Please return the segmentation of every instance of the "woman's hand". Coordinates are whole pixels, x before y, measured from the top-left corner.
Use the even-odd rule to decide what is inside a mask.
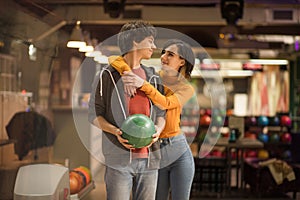
[[[124,88],[125,94],[126,94],[130,97],[131,97],[135,96],[136,92],[136,87],[130,85],[124,84]]]
[[[122,78],[123,82],[128,85],[132,86],[136,88],[138,88],[142,86],[145,80],[135,74],[131,71],[124,71]]]

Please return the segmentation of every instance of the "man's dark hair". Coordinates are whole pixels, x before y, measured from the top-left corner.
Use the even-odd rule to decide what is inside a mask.
[[[122,56],[132,50],[133,46],[133,42],[140,42],[146,38],[147,37],[151,36],[156,37],[157,32],[155,28],[149,23],[144,21],[138,20],[139,21],[135,21],[129,22],[123,25],[118,35],[118,44],[121,51]]]

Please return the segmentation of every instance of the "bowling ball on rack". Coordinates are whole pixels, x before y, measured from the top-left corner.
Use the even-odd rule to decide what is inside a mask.
[[[253,140],[257,139],[257,136],[255,132],[246,131],[244,134],[245,139],[246,138],[253,139]]]
[[[205,114],[201,116],[200,119],[200,125],[205,126],[209,126],[211,122],[211,117],[209,115]]]
[[[261,159],[265,159],[269,158],[269,152],[267,150],[262,149],[258,150],[258,152],[257,157]]]
[[[220,126],[224,124],[223,119],[224,118],[220,115],[215,115],[217,116],[213,116],[213,118],[212,123],[217,126]]]
[[[206,115],[210,115],[211,117],[212,113],[212,110],[210,109],[206,109],[205,112]]]
[[[268,134],[261,133],[258,135],[258,139],[262,142],[265,143],[269,142],[269,138]]]
[[[267,126],[269,124],[269,120],[267,116],[259,116],[258,119],[258,125],[263,126]]]
[[[91,177],[89,173],[87,172],[89,171],[87,171],[81,167],[78,167],[73,170],[76,172],[78,172],[82,174],[83,175],[84,175],[86,181],[86,185],[87,184],[91,182]]]
[[[250,117],[246,117],[246,124],[245,122],[246,126],[256,126],[257,124],[257,120],[255,116],[248,116]]]
[[[278,133],[272,133],[270,136],[270,142],[276,143],[280,141],[280,137]]]
[[[270,123],[268,123],[272,126],[279,126],[280,124],[280,118],[277,116],[273,116],[275,117],[270,117]]]
[[[281,136],[281,141],[285,143],[290,143],[292,141],[292,137],[290,133],[286,132],[287,133],[283,133]]]
[[[251,157],[252,158],[257,157],[257,153],[258,155],[257,151],[253,150],[250,150],[246,151],[246,157]]]
[[[291,118],[289,116],[285,115],[284,115],[283,116],[282,115],[280,119],[280,123],[283,127],[284,126],[290,127],[292,123]]]
[[[282,152],[282,155],[281,155],[284,160],[287,160],[291,158],[292,156],[292,154],[290,150],[284,150],[286,151]]]
[[[141,114],[134,114],[126,118],[126,120],[122,123],[121,127],[122,133],[122,138],[127,139],[129,144],[136,148],[140,148],[144,147],[148,145],[152,142],[152,136],[156,131],[155,126],[153,122],[150,118],[145,115]]]
[[[69,174],[70,190],[70,194],[75,194],[79,192],[84,186],[83,177],[78,173],[74,171],[70,171]]]
[[[92,174],[90,169],[84,166],[80,166],[79,168],[80,168],[88,173],[89,176],[92,181]]]

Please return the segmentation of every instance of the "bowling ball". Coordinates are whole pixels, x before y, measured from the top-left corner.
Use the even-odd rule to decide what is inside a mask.
[[[206,110],[202,108],[199,110],[200,115],[204,115],[206,112]]]
[[[291,118],[289,116],[285,115],[281,116],[280,120],[280,124],[283,126],[285,126],[290,127],[292,122],[291,123]]]
[[[91,179],[91,178],[88,172],[87,171],[80,167],[76,168],[73,170],[80,173],[85,177],[86,183],[86,184],[90,183]]]
[[[291,134],[287,132],[285,134],[284,132],[281,136],[281,141],[285,143],[290,143],[292,139]]]
[[[280,140],[280,136],[276,133],[272,133],[274,134],[271,134],[270,138],[270,142],[279,142]]]
[[[280,118],[277,116],[273,116],[275,117],[271,117],[270,120],[270,125],[275,126],[279,126],[280,124]]]
[[[220,109],[219,112],[221,116],[226,116],[227,110],[225,109]]]
[[[222,125],[223,125],[223,117],[219,115],[215,115],[217,116],[213,116],[213,121],[212,122],[213,124],[218,126],[219,124],[219,126]]]
[[[70,171],[69,174],[70,189],[70,193],[73,194],[78,193],[84,186],[83,180],[81,175],[78,173],[74,171]]]
[[[247,117],[246,120],[246,125],[249,126],[253,126],[257,125],[257,121],[256,117],[252,116],[251,117]]]
[[[269,158],[269,152],[266,150],[262,149],[258,151],[258,153],[257,157],[262,159],[266,159]]]
[[[234,112],[233,109],[228,109],[226,113],[227,116],[232,116]]]
[[[253,139],[257,139],[256,133],[251,132],[247,131],[246,131],[244,135],[245,138]]]
[[[138,148],[144,147],[150,144],[152,140],[152,136],[156,131],[155,126],[153,122],[150,118],[145,115],[141,114],[135,114],[126,118],[126,120],[121,124],[122,136],[123,138],[128,140],[128,143],[132,145],[133,147]]]
[[[83,188],[88,184],[87,179],[87,178],[83,172],[79,170],[71,170],[74,172],[80,175],[81,179],[82,187]]]
[[[267,126],[269,124],[269,120],[267,116],[259,116],[258,119],[258,125],[263,126]]]
[[[290,159],[292,156],[292,154],[290,150],[285,150],[282,154],[282,158],[285,159]]]
[[[246,152],[246,157],[251,157],[252,158],[257,157],[257,151],[253,150],[250,150]]]
[[[258,139],[262,142],[265,143],[269,142],[269,136],[267,134],[261,133],[258,135]]]
[[[210,109],[206,109],[205,112],[206,115],[211,115],[212,114],[212,110]]]
[[[84,166],[80,166],[79,168],[80,168],[88,173],[89,176],[92,181],[92,175],[90,169]]]
[[[211,122],[211,117],[208,115],[206,114],[200,117],[200,125],[205,126],[209,126]]]

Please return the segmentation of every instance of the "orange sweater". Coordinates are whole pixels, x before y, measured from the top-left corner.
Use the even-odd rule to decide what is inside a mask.
[[[160,75],[164,85],[165,91],[164,95],[157,91],[156,88],[146,81],[144,83],[140,90],[145,92],[146,95],[151,99],[153,103],[161,109],[166,110],[166,122],[165,127],[161,134],[160,133],[160,138],[167,138],[175,136],[181,133],[180,128],[180,116],[182,108],[187,101],[194,95],[194,89],[185,78],[171,77],[164,76],[163,72],[161,70]],[[130,71],[131,69],[126,63],[121,56],[112,56],[108,58],[110,63],[121,75],[125,71]]]

